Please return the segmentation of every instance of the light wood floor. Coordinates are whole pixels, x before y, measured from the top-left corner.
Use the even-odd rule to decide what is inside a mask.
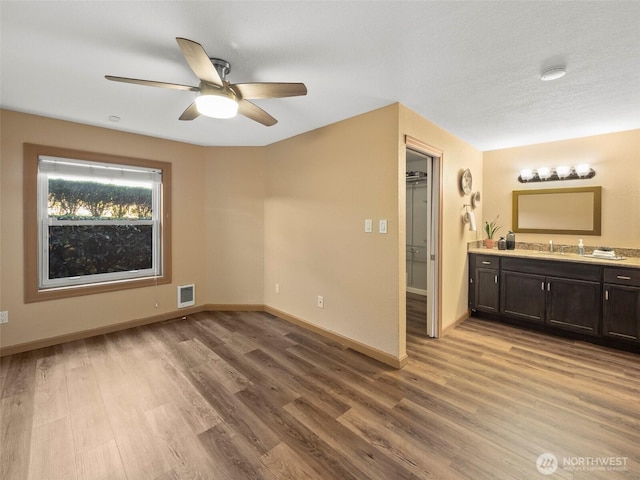
[[[203,314],[8,357],[0,363],[0,479],[14,479],[255,479],[386,479],[421,478],[458,479],[640,479],[640,358],[636,355],[521,330],[471,318],[440,341],[423,336],[424,322],[418,303],[411,302],[407,347],[411,359],[403,370],[394,370],[302,329],[263,313],[215,313]],[[564,459],[625,457],[623,471],[570,471],[563,468]],[[561,466],[553,476],[542,476],[536,469],[536,459],[544,452],[555,454]]]

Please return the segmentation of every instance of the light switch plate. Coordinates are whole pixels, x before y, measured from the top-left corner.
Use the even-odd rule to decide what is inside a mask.
[[[364,225],[364,229],[365,233],[371,233],[373,230],[373,226],[372,219],[366,219]]]
[[[379,221],[379,233],[384,234],[388,233],[387,232],[387,220],[383,220],[385,219]]]

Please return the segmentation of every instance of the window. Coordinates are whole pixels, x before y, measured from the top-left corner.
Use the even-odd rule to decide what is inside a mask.
[[[170,163],[110,156],[25,144],[25,225],[26,231],[27,301],[33,301],[170,282],[169,210]]]

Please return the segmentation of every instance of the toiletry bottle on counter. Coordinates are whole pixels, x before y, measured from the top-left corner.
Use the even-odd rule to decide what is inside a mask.
[[[582,255],[581,256],[585,254],[584,246],[583,244],[583,240],[581,239],[579,239],[578,248],[578,255]]]
[[[515,234],[511,231],[509,231],[506,237],[506,248],[509,250],[514,250],[515,248]]]
[[[507,248],[507,244],[505,238],[501,236],[497,243],[499,251],[500,250],[504,250]]]

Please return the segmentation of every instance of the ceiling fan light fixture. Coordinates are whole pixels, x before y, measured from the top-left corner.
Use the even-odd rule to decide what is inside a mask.
[[[553,67],[542,72],[540,78],[543,81],[550,81],[558,79],[562,77],[566,74],[566,67]]]
[[[225,79],[230,70],[230,64],[224,60],[216,58],[209,57],[201,44],[178,36],[176,40],[189,66],[200,82],[199,86],[194,86],[133,78],[105,75],[106,80],[152,87],[167,88],[198,93],[194,100],[179,117],[179,121],[192,121],[201,115],[221,119],[226,119],[234,117],[239,114],[268,127],[275,125],[277,120],[251,101],[255,99],[278,98],[302,96],[307,94],[307,87],[302,83],[263,82],[241,83],[232,84]]]
[[[220,94],[203,93],[196,97],[195,102],[198,112],[202,115],[214,118],[225,119],[235,117],[238,111],[238,102],[231,96]]]

